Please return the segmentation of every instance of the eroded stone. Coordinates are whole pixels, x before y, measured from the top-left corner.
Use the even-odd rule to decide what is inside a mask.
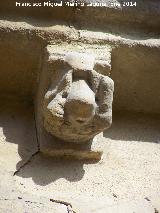
[[[44,106],[44,125],[47,131],[58,138],[64,141],[77,143],[92,140],[94,136],[108,128],[109,128],[112,122],[112,107],[114,84],[112,80],[107,76],[100,74],[93,70],[94,64],[94,59],[93,55],[89,56],[85,54],[79,53],[66,53],[65,61],[70,65],[67,72],[63,76],[58,85],[52,84],[48,91],[45,95]]]

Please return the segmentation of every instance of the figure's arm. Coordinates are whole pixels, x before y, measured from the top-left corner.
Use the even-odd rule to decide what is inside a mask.
[[[69,93],[71,87],[72,81],[72,76],[73,70],[69,70],[63,77],[60,81],[60,84],[59,82],[57,93],[61,93],[63,95],[61,96],[67,97]]]
[[[50,101],[51,103],[51,99],[52,101],[58,93],[60,93],[65,96],[67,96],[67,95],[69,92],[71,86],[72,80],[72,70],[71,70],[67,72],[62,78],[56,87],[55,88],[55,84],[52,84],[49,89],[45,95],[45,99],[44,97],[45,103],[43,103],[47,106]]]
[[[109,128],[112,122],[112,103],[113,99],[114,83],[112,79],[107,76],[105,76],[93,70],[90,73],[90,78],[92,90],[93,90],[95,94],[95,98],[97,105],[96,113],[94,118],[93,125],[95,129],[99,129],[99,131],[103,131],[104,129]]]
[[[108,128],[111,125],[112,121],[112,105],[113,99],[114,83],[112,79],[107,76],[105,76],[101,75],[101,79],[99,85],[98,94],[97,94],[99,105],[97,113],[98,116],[103,122],[108,124]]]

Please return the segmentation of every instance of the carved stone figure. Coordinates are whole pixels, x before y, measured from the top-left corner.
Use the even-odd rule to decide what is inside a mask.
[[[65,62],[68,64],[69,68],[56,87],[53,83],[49,89],[44,98],[44,125],[47,131],[58,138],[64,141],[77,143],[90,141],[94,136],[108,128],[109,128],[112,122],[112,107],[114,84],[112,79],[107,76],[98,73],[93,69],[95,60],[94,56],[81,53],[72,52],[65,55]]]

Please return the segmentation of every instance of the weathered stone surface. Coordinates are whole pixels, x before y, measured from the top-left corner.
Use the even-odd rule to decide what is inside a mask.
[[[53,158],[48,158],[42,155],[35,156],[30,163],[29,163],[19,171],[15,177],[14,187],[22,193],[30,192],[51,198],[68,202],[72,204],[73,210],[79,209],[83,210],[88,208],[99,210],[95,208],[100,206],[100,210],[109,208],[115,205],[126,205],[131,206],[130,203],[135,200],[140,200],[148,197],[151,201],[153,208],[158,208],[156,203],[152,204],[154,199],[149,195],[154,194],[159,196],[160,186],[159,171],[160,161],[159,157],[160,153],[160,147],[159,140],[160,136],[159,127],[160,123],[158,117],[138,114],[131,115],[126,113],[119,115],[114,115],[114,122],[112,127],[106,133],[103,143],[104,147],[103,160],[96,164],[90,163],[89,164],[82,161],[75,161],[57,160]]]
[[[47,131],[64,141],[73,142],[77,143],[80,142],[85,142],[91,140],[97,134],[101,132],[110,127],[112,120],[112,107],[114,84],[112,80],[108,77],[98,73],[93,70],[94,64],[94,55],[87,55],[83,53],[71,52],[73,53],[66,53],[65,62],[70,66],[58,84],[52,83],[48,91],[45,95],[44,99],[44,125]]]
[[[126,213],[155,213],[155,209],[154,208],[151,204],[152,203],[150,203],[145,200],[136,200],[138,201],[133,201],[125,202],[123,201],[116,205],[111,206],[107,206],[107,205],[101,208],[96,210],[96,208],[92,210],[94,211],[91,212],[100,213],[123,213],[121,212]]]
[[[118,208],[123,209],[133,209],[131,203],[134,203],[133,200],[148,197],[153,207],[158,209],[158,198],[160,189],[159,176],[159,157],[160,153],[159,134],[159,120],[157,116],[149,116],[138,114],[132,115],[122,114],[114,117],[114,122],[112,128],[105,133],[106,138],[102,141],[104,153],[103,160],[96,164],[86,164],[82,162],[57,160],[38,154],[33,158],[13,176],[13,171],[16,169],[15,166],[21,157],[11,157],[17,156],[17,145],[12,149],[8,149],[9,143],[4,139],[1,148],[0,167],[0,190],[1,194],[0,199],[2,212],[8,211],[12,212],[13,208],[19,211],[18,209],[26,210],[37,213],[43,210],[48,213],[56,211],[56,206],[60,210],[65,210],[65,206],[50,202],[50,198],[71,203],[74,210],[78,209],[85,213],[85,209],[95,211],[105,212],[106,208],[113,210]],[[8,136],[10,136],[7,141],[12,141],[15,137],[20,139],[20,142],[24,142],[19,138],[25,137],[28,143],[23,144],[24,152],[26,155],[28,148],[33,151],[33,147],[28,147],[30,140],[22,130],[22,117],[28,116],[28,106],[23,112],[23,108],[16,105],[18,112],[13,114],[13,105],[7,113],[11,112],[12,115],[15,115],[15,120],[9,119],[5,115],[6,104],[2,106],[1,110],[4,120],[1,124],[6,132],[8,125]],[[23,128],[31,135],[29,130],[30,122]],[[136,202],[136,209],[144,206]],[[18,125],[18,130],[14,132],[14,127]],[[45,201],[39,197],[46,197]],[[147,206],[144,207],[147,213]],[[22,196],[22,200],[17,198]],[[114,205],[118,200],[118,205]],[[17,125],[20,118],[21,122]],[[150,196],[153,192],[154,196]],[[11,104],[12,100],[7,105]],[[20,108],[22,111],[20,114]]]
[[[129,201],[123,201],[125,200],[116,203],[116,204],[111,200],[110,200],[105,197],[101,197],[98,201],[93,199],[86,199],[85,201],[80,199],[79,202],[73,201],[73,204],[75,212],[82,213],[86,213],[84,212],[90,213],[94,212],[95,213],[135,213],[155,213],[155,210],[151,203],[147,201],[144,199]]]
[[[155,31],[159,31],[159,23],[160,21],[159,16],[160,12],[158,0],[152,1],[154,0],[142,0],[137,2],[137,6],[128,6],[124,4],[122,0],[89,0],[77,1],[82,2],[90,4],[90,3],[103,2],[107,4],[107,7],[74,7],[15,7],[15,0],[2,0],[1,4],[0,13],[3,17],[11,15],[14,17],[29,17],[33,18],[38,19],[49,20],[52,22],[56,20],[57,21],[63,21],[68,22],[73,25],[77,25],[79,27],[96,29],[97,28],[101,30],[106,30],[112,32],[118,32],[121,30],[125,30],[132,31],[133,35],[137,31],[148,32]],[[112,6],[111,2],[121,6]],[[39,0],[36,2],[40,2],[43,4],[44,0]],[[30,0],[30,4],[34,2],[34,0]],[[62,0],[64,4],[66,1]]]
[[[56,145],[49,148],[49,155],[55,155],[54,151],[65,151],[57,149],[59,145],[55,143],[56,139],[49,135],[43,128],[43,121],[41,120],[43,99],[53,80],[57,84],[64,75],[66,71],[62,61],[66,51],[70,52],[68,45],[69,43],[72,51],[86,52],[90,54],[96,52],[94,70],[103,75],[110,75],[115,82],[114,113],[113,127],[105,133],[106,139],[99,137],[101,143],[93,142],[91,148],[95,146],[96,150],[104,150],[103,160],[96,164],[87,164],[82,161],[76,161],[56,160],[52,158],[48,158],[40,153],[30,158],[35,150],[35,132],[32,109],[28,106],[16,105],[12,99],[5,104],[1,98],[3,108],[0,107],[0,200],[0,212],[48,212],[70,212],[62,202],[70,202],[75,210],[83,212],[126,212],[158,212],[159,208],[160,174],[159,162],[160,150],[159,144],[160,132],[159,134],[160,124],[158,115],[153,116],[129,113],[116,116],[115,111],[126,110],[159,114],[160,104],[160,76],[159,69],[160,41],[159,37],[160,9],[158,0],[145,0],[137,1],[137,7],[127,7],[113,8],[109,6],[105,8],[78,7],[72,8],[15,8],[15,0],[1,0],[0,15],[2,19],[0,23],[0,92],[5,97],[9,94],[30,101],[34,100],[36,106],[38,139],[42,153],[49,144]],[[46,57],[47,67],[43,62],[43,49],[49,44],[55,44],[47,47],[50,57]],[[38,101],[34,98],[39,85],[41,89],[38,92]],[[49,73],[52,69],[55,74],[52,80]],[[70,147],[66,145],[66,153],[70,155]],[[116,0],[113,2],[124,4],[122,0]],[[57,57],[59,63],[53,63]],[[48,197],[42,200],[40,195]],[[49,202],[51,197],[56,202]],[[88,4],[95,1],[87,0]],[[109,5],[112,1],[105,0]],[[16,175],[12,174],[18,169]],[[44,73],[40,77],[42,69]],[[146,198],[145,201],[139,200]]]
[[[54,45],[49,45],[47,47],[43,63],[43,67],[40,79],[40,83],[38,91],[36,111],[37,115],[38,136],[39,138],[41,152],[46,153],[51,156],[55,155],[60,157],[64,156],[69,157],[73,156],[73,158],[82,159],[99,160],[101,157],[103,148],[103,143],[99,134],[100,132],[109,127],[112,121],[112,112],[113,86],[113,81],[107,76],[111,59],[111,48],[105,48],[101,47],[102,52],[96,48],[87,47],[87,58],[86,55],[86,47],[81,46],[77,47],[69,45],[65,48]],[[106,73],[102,74],[93,68],[97,63],[101,66],[106,66]],[[92,139],[97,135],[96,140]],[[107,65],[103,65],[106,60]],[[82,142],[82,145],[78,144]]]
[[[97,161],[101,160],[101,159],[103,152],[104,145],[103,138],[103,133],[99,133],[101,134],[96,135],[92,141],[88,143],[83,144],[77,143],[79,144],[71,143],[67,143],[57,140],[59,139],[54,139],[54,142],[51,143],[46,146],[42,147],[41,151],[44,155],[49,156],[54,158],[71,159],[82,160]]]
[[[7,188],[1,187],[0,204],[0,212],[11,213],[23,213],[21,212],[30,213],[39,213],[44,212],[49,213],[53,212],[54,213],[68,213],[67,207],[68,206],[61,203],[55,202],[51,202],[50,199],[44,196],[36,195],[34,195],[30,193],[22,193],[16,190],[10,185],[10,189],[9,187]]]
[[[113,106],[114,110],[130,110],[141,111],[147,113],[159,113],[160,104],[159,85],[160,78],[159,69],[159,59],[160,53],[159,49],[160,45],[159,36],[155,33],[146,34],[140,33],[130,34],[130,31],[121,31],[117,34],[99,31],[77,30],[73,27],[70,27],[66,25],[55,25],[50,23],[49,21],[44,23],[39,20],[38,23],[34,20],[28,21],[24,19],[21,21],[16,21],[7,19],[9,20],[0,20],[0,49],[2,69],[0,75],[0,91],[11,93],[13,92],[24,97],[33,98],[38,85],[40,61],[43,47],[48,43],[53,44],[57,44],[54,51],[51,44],[50,48],[52,53],[57,51],[65,54],[66,43],[64,42],[71,43],[71,48],[66,51],[76,51],[77,47],[81,52],[86,44],[88,54],[93,52],[88,49],[94,49],[98,58],[96,58],[96,63],[94,69],[104,75],[106,73],[111,73],[111,55],[112,57],[112,73],[111,77],[115,83],[115,93]],[[108,50],[113,48],[112,55],[111,53],[107,55],[106,52],[112,52]],[[25,63],[25,68],[21,69],[21,68]],[[21,45],[19,45],[19,41],[21,41]],[[6,74],[8,78],[4,78]],[[135,82],[129,84],[127,82]]]
[[[7,98],[1,97],[0,108],[0,166],[7,172],[14,174],[23,164],[29,160],[32,155],[38,150],[37,137],[36,139],[35,125],[33,107],[29,104],[21,100],[18,100],[14,97],[9,97]],[[1,180],[3,183],[2,179]]]
[[[150,196],[145,198],[146,200],[150,202],[155,209],[155,213],[156,213],[160,212],[160,194],[159,193],[157,194],[152,194],[152,192]]]
[[[81,70],[85,71],[89,70],[93,70],[95,63],[95,56],[90,54],[89,56],[89,54],[74,52],[69,52],[71,53],[66,53],[65,61],[70,65],[72,69],[77,70]]]

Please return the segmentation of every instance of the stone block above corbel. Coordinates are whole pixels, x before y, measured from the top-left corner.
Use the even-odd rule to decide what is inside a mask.
[[[99,73],[105,75],[110,76],[111,72],[111,57],[112,47],[109,45],[89,45],[85,44],[83,45],[58,45],[60,46],[54,45],[48,45],[46,49],[46,53],[48,54],[48,61],[51,63],[53,63],[57,61],[61,62],[65,61],[65,56],[67,52],[73,52],[84,53],[90,55],[94,55],[95,58],[94,67],[93,69]]]

